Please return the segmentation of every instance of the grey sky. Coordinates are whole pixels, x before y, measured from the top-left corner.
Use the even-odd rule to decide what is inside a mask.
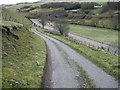
[[[22,2],[35,2],[40,0],[0,0],[0,4],[14,4]]]
[[[14,4],[22,2],[30,2],[43,1],[74,1],[87,2],[101,2],[114,1],[120,1],[120,0],[1,0],[0,2],[0,6],[2,4]]]

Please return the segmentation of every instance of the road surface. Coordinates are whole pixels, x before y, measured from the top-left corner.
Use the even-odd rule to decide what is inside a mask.
[[[110,52],[114,54],[119,55],[120,54],[117,47],[116,48],[111,46],[97,41],[90,39],[80,36],[74,35],[76,34],[69,33],[69,35],[68,33],[69,37],[71,37],[76,40],[83,43],[84,44],[96,47],[96,48],[100,47],[98,48],[104,48],[105,51]],[[59,31],[57,30],[51,26],[45,25],[45,27],[44,28],[50,31]],[[32,20],[36,25],[42,27],[41,23],[40,23],[36,20]]]
[[[46,64],[50,66],[47,68],[48,72],[46,73],[50,75],[46,75],[46,79],[45,79],[47,83],[45,83],[46,85],[46,87],[55,88],[81,88],[81,82],[78,78],[80,73],[77,68],[77,66],[79,66],[83,68],[83,69],[89,77],[90,78],[92,79],[94,84],[95,84],[97,88],[118,88],[118,83],[116,79],[109,75],[100,68],[98,67],[87,59],[66,45],[61,42],[58,41],[37,31],[33,28],[32,31],[36,34],[43,38],[45,40],[47,47],[47,51],[48,55],[47,60],[48,63]]]

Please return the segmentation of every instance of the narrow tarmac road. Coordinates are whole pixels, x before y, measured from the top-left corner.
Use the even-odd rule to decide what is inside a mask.
[[[46,84],[46,87],[55,88],[80,88],[82,86],[80,82],[82,82],[78,79],[80,72],[78,72],[78,71],[76,66],[78,65],[84,69],[82,70],[85,70],[87,74],[93,81],[97,88],[118,88],[118,83],[116,79],[109,75],[100,68],[98,67],[87,59],[66,45],[61,42],[58,41],[37,31],[34,29],[32,29],[32,31],[44,39],[47,45],[47,54],[48,52],[47,63],[48,61],[50,65],[49,66],[47,74],[50,74],[45,76],[47,76],[45,80],[48,80]],[[52,71],[49,71],[50,70]]]
[[[45,75],[47,76],[46,79],[48,81],[45,81],[45,84],[51,84],[49,85],[45,85],[45,87],[59,88],[63,87],[61,88],[80,88],[80,86],[78,80],[77,81],[76,75],[79,76],[79,74],[76,68],[74,71],[73,69],[69,64],[67,60],[68,58],[65,54],[63,50],[61,50],[61,49],[57,44],[57,43],[53,41],[49,38],[46,38],[46,36],[34,30],[33,32],[34,32],[42,37],[45,41],[47,45],[47,51],[48,55],[47,59],[49,59],[46,61],[49,61],[49,70],[50,70],[51,67],[51,72],[48,73],[49,72],[45,71],[51,76],[49,76]]]

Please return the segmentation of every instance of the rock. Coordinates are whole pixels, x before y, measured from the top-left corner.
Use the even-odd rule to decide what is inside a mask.
[[[36,62],[39,67],[40,63],[37,61],[38,62]]]
[[[15,82],[15,84],[19,84],[19,82]]]
[[[11,79],[10,82],[15,82],[15,80],[13,79]]]
[[[12,26],[13,31],[15,29],[17,29],[17,26]]]
[[[4,59],[9,56],[5,51],[2,56],[3,60]]]

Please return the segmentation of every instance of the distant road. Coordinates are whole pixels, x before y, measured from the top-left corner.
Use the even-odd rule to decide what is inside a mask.
[[[45,83],[46,87],[55,88],[79,88],[83,85],[81,85],[81,81],[78,78],[80,73],[78,69],[78,66],[82,67],[83,69],[89,77],[90,78],[92,79],[94,84],[95,84],[97,88],[118,88],[118,82],[111,76],[107,74],[107,73],[97,66],[81,55],[72,49],[68,46],[59,41],[52,38],[37,31],[33,28],[32,31],[36,34],[43,38],[45,40],[47,47],[47,55],[48,53],[47,60],[47,65],[48,67],[46,72],[47,74],[45,79]]]
[[[94,40],[83,37],[75,35],[75,34],[70,33],[68,34],[70,38],[71,37],[74,39],[87,45],[93,46],[97,48],[102,48],[106,51],[117,55],[120,54],[118,51],[118,50],[117,46],[116,48],[106,44],[102,43],[99,42]],[[51,31],[59,31],[57,30],[51,26],[45,25],[45,27],[44,28]],[[37,21],[32,20],[35,24],[41,27],[42,27],[41,23],[40,23],[36,20]]]

